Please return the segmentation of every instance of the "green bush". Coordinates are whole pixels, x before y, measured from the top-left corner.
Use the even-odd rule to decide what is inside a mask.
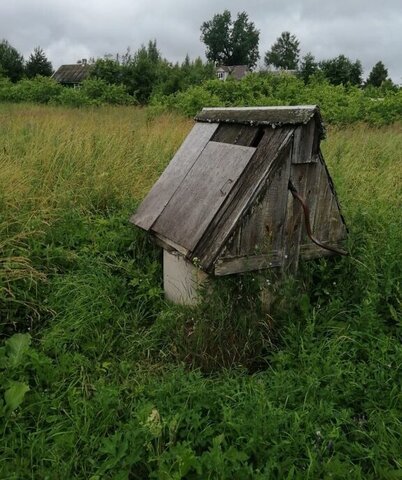
[[[63,86],[51,78],[38,76],[33,79],[24,79],[17,83],[13,83],[7,79],[0,77],[0,102],[57,104],[76,107],[90,105],[100,105],[104,104],[125,105],[134,104],[135,100],[126,91],[125,87],[121,85],[111,85],[102,80],[93,79],[89,79],[83,82],[80,88],[63,87]]]
[[[402,90],[374,88],[363,90],[355,86],[333,85],[319,77],[313,77],[307,85],[300,79],[291,75],[251,74],[240,81],[231,80],[224,82],[217,80],[208,80],[201,86],[191,87],[185,91],[166,96],[154,96],[150,102],[154,105],[164,105],[176,110],[188,116],[194,116],[202,107],[213,106],[261,106],[318,104],[326,121],[335,124],[346,124],[361,121],[377,125],[392,123],[401,119]]]
[[[81,89],[77,88],[63,88],[60,94],[52,99],[50,103],[52,104],[59,105],[76,107],[92,105],[96,103],[87,96]]]
[[[179,111],[187,116],[192,116],[204,107],[220,106],[224,106],[224,102],[216,95],[210,92],[202,86],[195,86],[184,92],[178,92],[177,94],[166,96],[154,96],[151,100],[151,106],[166,106],[171,109]]]
[[[188,86],[188,82],[181,85],[184,89],[169,95],[164,94],[165,89],[160,85],[155,88],[149,104],[159,110],[168,109],[175,110],[189,117],[193,116],[204,107],[235,106],[261,106],[318,104],[327,122],[335,124],[347,124],[362,121],[376,125],[389,124],[402,119],[402,90],[394,86],[370,87],[363,89],[349,85],[332,85],[318,75],[312,77],[306,86],[300,78],[290,75],[277,75],[260,73],[248,75],[241,81],[230,80],[223,82],[217,79],[207,80],[201,85]],[[137,103],[135,97],[128,94],[126,86],[119,84],[109,84],[105,80],[94,78],[84,81],[78,90],[62,86],[51,78],[37,77],[31,80],[24,79],[14,84],[7,79],[0,77],[0,102],[16,102],[47,103],[78,107],[80,106],[110,104],[117,105],[132,105]]]
[[[11,102],[13,101],[12,94],[12,89],[13,83],[8,78],[1,76],[1,72],[0,74],[0,102]]]
[[[82,84],[81,90],[82,94],[95,103],[104,104],[126,105],[135,103],[133,97],[129,96],[124,85],[112,85],[103,80],[97,79],[87,79]]]
[[[18,102],[47,103],[52,99],[61,94],[63,87],[56,81],[48,77],[37,76],[33,79],[25,79],[13,85],[12,90],[12,97],[13,101]]]
[[[0,191],[0,335],[4,338],[0,345],[0,477],[6,479],[189,479],[249,480],[278,479],[397,479],[400,471],[402,424],[400,385],[402,358],[401,325],[401,192],[397,183],[401,175],[402,125],[378,128],[361,125],[330,129],[322,148],[337,189],[349,230],[348,257],[301,262],[299,274],[276,287],[276,301],[268,315],[260,310],[255,274],[219,280],[218,288],[198,308],[173,306],[163,299],[160,251],[146,233],[128,224],[130,214],[188,133],[192,123],[174,115],[153,116],[143,109],[109,107],[76,111],[40,106],[8,105],[2,109]],[[345,92],[353,99],[342,105],[354,113],[367,107],[358,91],[342,88],[329,91],[335,100]],[[280,79],[267,86],[263,77],[258,80],[259,95],[272,95]],[[379,115],[387,100],[368,103]],[[337,119],[341,105],[327,111]],[[83,91],[69,89],[71,96],[83,95]],[[294,96],[296,82],[287,83]]]

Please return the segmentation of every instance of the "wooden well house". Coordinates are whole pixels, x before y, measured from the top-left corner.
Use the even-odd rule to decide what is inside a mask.
[[[325,134],[318,106],[294,106],[288,107],[224,108],[205,108],[197,116],[195,125],[165,170],[130,220],[136,225],[150,232],[164,249],[164,282],[167,297],[180,303],[193,303],[196,298],[196,286],[208,275],[220,276],[277,267],[284,272],[295,272],[300,259],[310,259],[339,253],[346,231],[334,188],[320,149],[320,142]]]

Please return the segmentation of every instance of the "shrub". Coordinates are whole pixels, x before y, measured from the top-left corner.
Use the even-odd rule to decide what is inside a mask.
[[[133,104],[134,101],[133,97],[129,96],[124,85],[112,85],[101,79],[88,79],[83,82],[81,89],[82,94],[95,103],[104,104],[102,103],[121,105]]]
[[[151,103],[155,105],[164,105],[179,111],[188,116],[194,116],[202,107],[235,106],[259,106],[319,104],[325,119],[328,123],[345,124],[363,121],[376,125],[389,124],[401,118],[402,90],[374,88],[363,90],[354,86],[332,85],[318,76],[312,78],[310,82],[305,86],[303,80],[290,75],[265,74],[250,74],[240,81],[230,81],[208,80],[201,86],[191,87],[185,91],[166,96],[154,96]]]
[[[38,76],[33,79],[26,79],[22,80],[16,84],[12,85],[12,93],[11,97],[13,101],[18,102],[47,103],[54,98],[58,96],[62,92],[63,88],[60,84],[51,78]]]
[[[167,96],[157,96],[151,99],[151,106],[166,106],[174,110],[177,110],[187,116],[192,116],[204,107],[223,106],[224,104],[219,97],[209,92],[202,86],[191,87],[191,88],[184,92],[180,92],[176,94]]]
[[[51,101],[52,104],[57,104],[65,106],[79,107],[94,104],[92,103],[96,103],[88,97],[81,89],[63,88],[60,94]]]
[[[127,92],[124,86],[120,85],[111,85],[103,80],[91,79],[84,81],[81,88],[74,89],[69,87],[64,87],[53,79],[46,77],[37,76],[33,79],[26,79],[14,84],[6,78],[0,78],[0,102],[29,103],[57,104],[75,107],[89,105],[114,104],[119,105],[127,105],[135,103],[134,99]]]

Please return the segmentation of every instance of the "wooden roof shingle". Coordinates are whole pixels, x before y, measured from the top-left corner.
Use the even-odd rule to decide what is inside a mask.
[[[67,64],[59,67],[57,71],[53,74],[52,78],[61,83],[72,84],[77,84],[83,81],[88,77],[90,72],[91,66],[86,64]]]

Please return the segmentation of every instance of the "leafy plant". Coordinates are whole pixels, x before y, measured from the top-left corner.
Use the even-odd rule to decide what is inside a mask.
[[[187,135],[193,123],[180,115],[141,108],[107,107],[74,110],[60,106],[3,104],[1,111],[0,228],[0,319],[0,470],[2,478],[182,479],[349,478],[364,479],[397,478],[401,467],[400,440],[402,433],[400,391],[401,361],[401,253],[400,190],[402,131],[399,123],[380,128],[367,125],[329,126],[328,138],[322,145],[349,230],[349,257],[303,262],[298,276],[278,284],[269,316],[261,309],[259,290],[272,279],[263,274],[229,278],[205,291],[205,302],[192,309],[172,305],[163,299],[160,252],[146,233],[132,227],[127,220]],[[226,102],[268,98],[298,99],[321,98],[332,123],[362,118],[396,118],[399,93],[379,102],[368,102],[371,93],[341,86],[332,87],[313,78],[304,90],[299,88],[300,80],[253,76],[238,84],[209,83],[201,92]]]
[[[3,388],[3,392],[4,403],[0,398],[0,416],[11,413],[19,407],[22,403],[26,393],[30,390],[29,386],[24,382],[14,380],[22,370],[18,368],[22,366],[28,353],[31,341],[29,334],[23,334],[19,333],[12,336],[5,343],[5,347],[1,347],[0,352],[0,357],[2,360],[0,370],[0,384]]]

